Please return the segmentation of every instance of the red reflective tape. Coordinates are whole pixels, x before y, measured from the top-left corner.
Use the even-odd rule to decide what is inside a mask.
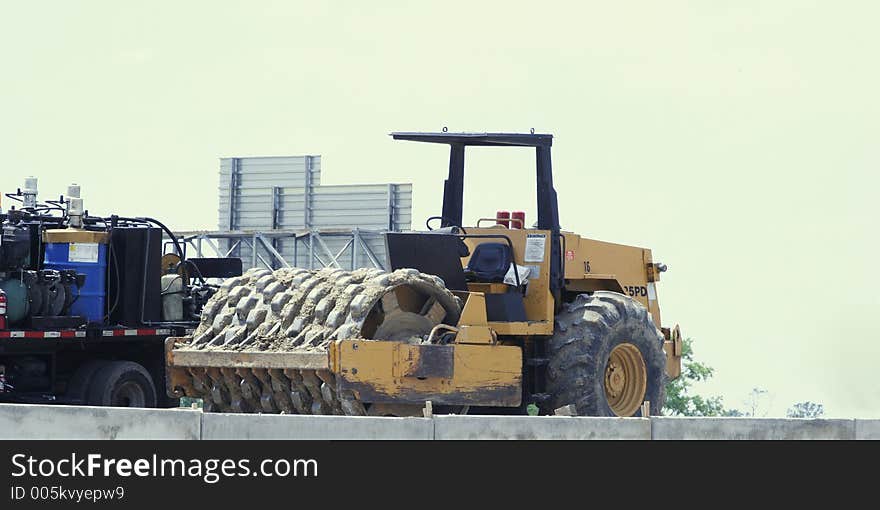
[[[87,335],[86,331],[77,330],[43,331],[16,331],[0,330],[0,339],[13,338],[31,338],[35,339],[52,338],[85,338]],[[171,329],[109,329],[101,331],[101,336],[106,337],[133,336],[167,336],[171,334]]]
[[[0,338],[18,338],[43,339],[77,337],[85,337],[85,331],[77,331],[72,330],[68,331],[0,331]]]
[[[151,329],[115,329],[111,330],[104,330],[101,334],[106,337],[112,336],[114,337],[123,336],[149,336],[154,334],[155,330]]]
[[[111,330],[106,330],[102,332],[103,336],[152,336],[156,334],[156,330],[152,329],[115,329]]]
[[[171,331],[170,329],[153,329],[152,328],[148,329],[126,330],[125,333],[126,336],[131,336],[135,335],[140,336],[153,336],[170,335]]]
[[[137,331],[139,331],[139,335],[146,336],[159,336],[166,335],[166,336],[171,334],[171,329],[141,329]]]

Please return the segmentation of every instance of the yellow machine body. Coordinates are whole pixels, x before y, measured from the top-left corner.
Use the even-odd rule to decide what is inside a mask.
[[[646,307],[656,325],[666,336],[667,372],[670,378],[679,377],[681,370],[681,336],[677,326],[670,328],[662,327],[656,283],[660,281],[660,265],[654,263],[650,249],[589,239],[570,232],[563,232],[563,249],[565,290],[574,294],[602,290],[614,291],[631,297]],[[491,227],[465,229],[470,234],[503,236],[511,240],[515,264],[530,268],[528,285],[524,300],[527,322],[493,322],[489,325],[500,335],[550,335],[553,331],[553,323],[556,307],[549,285],[550,232],[545,230],[508,228],[498,225]],[[507,292],[507,285],[498,283],[468,283],[469,290],[490,293]],[[499,242],[499,238],[465,238],[472,254],[476,245],[489,242]],[[465,267],[470,257],[464,257],[461,261]]]
[[[380,406],[437,404],[493,408],[521,406],[526,391],[531,402],[545,403],[544,412],[596,393],[585,385],[603,378],[607,401],[578,404],[589,412],[601,415],[632,415],[647,402],[656,414],[663,402],[662,382],[679,376],[682,350],[679,327],[662,328],[656,284],[666,266],[654,262],[650,249],[593,240],[561,229],[550,167],[551,134],[457,134],[445,133],[393,133],[396,139],[450,144],[450,167],[445,189],[440,231],[431,233],[397,233],[388,235],[412,236],[402,250],[411,256],[392,271],[324,269],[251,270],[212,297],[193,337],[170,339],[166,345],[169,395],[202,397],[211,410],[226,412],[290,412],[306,414],[370,414]],[[521,218],[482,218],[475,227],[461,227],[464,147],[474,145],[532,147],[536,148],[539,228],[524,228]],[[484,253],[503,252],[494,271],[469,271],[469,263],[481,243],[504,243],[510,250],[487,246]],[[526,271],[524,287],[498,281],[508,259]],[[451,268],[446,280],[461,279],[449,288],[438,274]],[[605,346],[612,354],[597,358],[598,346]],[[427,247],[439,241],[435,259]],[[460,255],[462,274],[453,260]]]
[[[311,352],[298,353],[193,351],[174,347],[187,339],[170,339],[167,351],[169,392],[174,395],[203,393],[192,388],[192,370],[203,370],[233,397],[248,380],[240,369],[312,372],[321,383],[331,381],[335,392],[351,391],[360,402],[388,404],[431,402],[438,404],[509,407],[520,405],[522,377],[522,352],[519,346],[504,345],[507,338],[551,335],[553,331],[556,306],[549,288],[549,231],[499,227],[467,228],[468,234],[502,236],[511,240],[515,264],[529,268],[529,277],[524,299],[527,322],[495,322],[487,320],[485,294],[507,292],[508,285],[501,283],[468,283],[469,292],[456,292],[464,304],[460,318],[454,326],[455,341],[446,345],[414,345],[377,339],[339,339],[332,342],[327,353]],[[578,293],[602,290],[621,292],[634,298],[649,310],[655,323],[660,326],[659,305],[654,285],[660,278],[649,249],[592,240],[565,232],[565,291]],[[673,379],[680,374],[681,338],[677,328],[662,328],[666,336],[667,374]],[[498,238],[466,238],[471,254],[478,243],[499,242]],[[467,266],[470,256],[461,258],[463,267]]]

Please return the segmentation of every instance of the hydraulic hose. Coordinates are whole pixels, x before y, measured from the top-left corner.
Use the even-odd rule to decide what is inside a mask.
[[[175,249],[181,261],[184,259],[184,253],[177,238],[169,228],[161,222],[153,218],[147,217],[127,218],[129,217],[116,217],[117,220],[144,223],[153,223],[159,227],[168,235],[175,247]],[[106,221],[109,218],[105,218]]]

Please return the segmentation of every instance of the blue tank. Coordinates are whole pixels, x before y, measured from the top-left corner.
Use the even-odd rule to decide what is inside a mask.
[[[107,245],[103,243],[47,243],[45,247],[44,268],[57,270],[70,269],[86,275],[84,286],[78,289],[78,297],[71,307],[70,314],[86,317],[89,322],[103,322],[105,313],[107,262]]]

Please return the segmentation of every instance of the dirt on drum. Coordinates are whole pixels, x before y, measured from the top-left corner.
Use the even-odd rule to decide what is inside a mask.
[[[438,323],[457,324],[462,302],[448,290],[440,278],[410,269],[401,269],[390,273],[376,269],[359,269],[352,271],[330,268],[311,270],[285,268],[277,270],[251,269],[241,276],[227,280],[204,307],[200,324],[191,336],[175,346],[175,353],[200,354],[209,361],[202,366],[187,366],[190,380],[176,386],[186,396],[203,398],[205,411],[357,415],[367,414],[368,408],[351,394],[337,394],[335,380],[327,365],[329,343],[337,339],[374,339],[418,344],[427,342],[431,331]],[[213,357],[227,359],[235,354],[275,353],[280,366],[257,366],[253,363],[210,362]]]

